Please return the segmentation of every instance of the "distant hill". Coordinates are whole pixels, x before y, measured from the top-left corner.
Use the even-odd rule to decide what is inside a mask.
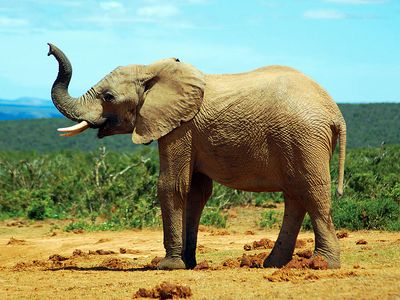
[[[111,136],[103,139],[96,138],[97,130],[89,130],[79,135],[72,137],[60,137],[56,129],[60,127],[67,127],[75,123],[65,118],[53,118],[51,119],[14,120],[8,121],[0,121],[0,151],[31,151],[46,152],[66,150],[74,150],[91,151],[96,150],[103,145],[107,147],[107,149],[117,151],[132,151],[136,146],[131,141],[131,134]]]
[[[96,136],[97,130],[88,130],[82,134],[69,138],[60,138],[55,130],[59,127],[69,126],[72,122],[64,118],[52,118],[53,119],[18,120],[0,121],[0,151],[11,150],[33,150],[41,152],[58,151],[68,149],[72,149],[87,151],[96,150],[99,146],[104,145],[110,150],[121,151],[130,151],[138,146],[132,144],[130,135],[118,135],[109,137],[99,140]],[[380,146],[382,142],[389,144],[400,144],[400,104],[340,104],[340,108],[346,120],[348,136],[348,143],[347,144],[349,148],[362,147],[375,147]]]
[[[0,120],[12,120],[27,119],[48,118],[52,118],[63,117],[57,110],[54,106],[51,100],[25,97],[13,100],[0,99]]]
[[[400,103],[378,103],[374,104],[338,104],[346,121],[348,136],[348,147],[352,148],[367,147],[375,147],[380,146],[382,142],[389,144],[400,144]]]

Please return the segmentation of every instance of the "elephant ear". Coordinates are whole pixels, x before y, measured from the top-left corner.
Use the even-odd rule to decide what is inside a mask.
[[[136,144],[145,144],[158,139],[167,134],[184,122],[191,120],[199,110],[203,97],[205,85],[204,75],[199,70],[188,64],[180,62],[178,59],[166,59],[144,67],[143,79],[142,81],[145,87],[141,106],[139,105],[135,128],[132,137],[132,141]]]

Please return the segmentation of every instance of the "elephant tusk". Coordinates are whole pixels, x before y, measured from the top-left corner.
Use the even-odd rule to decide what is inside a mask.
[[[59,135],[61,136],[74,136],[84,131],[88,128],[89,128],[89,124],[87,121],[83,121],[78,124],[69,127],[63,128],[58,128],[57,131],[62,132],[67,132]]]

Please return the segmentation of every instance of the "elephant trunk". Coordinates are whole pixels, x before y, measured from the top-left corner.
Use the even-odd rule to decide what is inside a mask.
[[[88,122],[93,124],[94,120],[88,120],[87,117],[93,100],[92,89],[90,90],[84,95],[78,98],[71,97],[68,92],[68,88],[72,75],[72,67],[70,62],[64,53],[54,45],[48,44],[50,48],[49,49],[48,56],[53,55],[57,60],[59,64],[59,69],[57,77],[52,86],[51,93],[52,100],[57,109],[65,116],[70,119],[77,122],[84,120],[88,121]]]

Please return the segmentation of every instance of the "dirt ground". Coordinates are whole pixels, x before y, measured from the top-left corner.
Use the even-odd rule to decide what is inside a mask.
[[[21,220],[9,220],[0,222],[0,299],[129,299],[135,295],[158,295],[154,293],[156,287],[162,289],[166,286],[173,286],[172,290],[180,292],[182,297],[191,295],[191,299],[378,299],[400,299],[400,233],[372,231],[340,232],[340,241],[342,252],[342,268],[338,270],[323,270],[323,265],[306,263],[314,246],[312,232],[300,232],[293,268],[265,269],[259,267],[263,257],[269,253],[278,233],[278,229],[261,230],[256,223],[262,211],[256,208],[237,208],[228,212],[230,225],[225,230],[202,227],[199,234],[198,267],[194,270],[164,271],[157,270],[155,257],[163,257],[162,230],[129,230],[113,232],[63,232],[60,228],[66,225],[65,221],[28,222]],[[153,289],[149,294],[144,289]]]

